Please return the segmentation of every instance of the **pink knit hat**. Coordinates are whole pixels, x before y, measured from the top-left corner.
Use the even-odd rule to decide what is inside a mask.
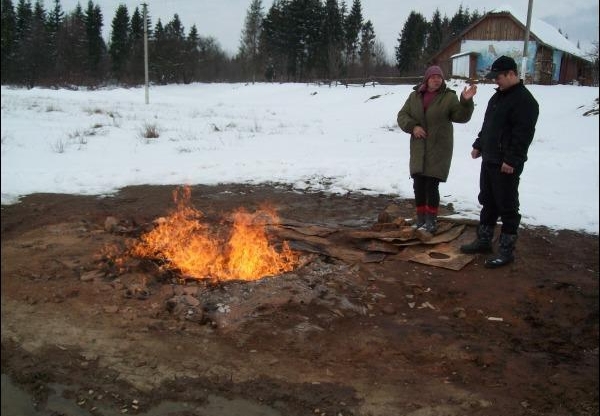
[[[423,81],[425,84],[429,78],[433,75],[438,75],[442,77],[442,79],[444,79],[444,75],[442,69],[438,66],[434,65],[427,68],[427,69],[424,76]]]

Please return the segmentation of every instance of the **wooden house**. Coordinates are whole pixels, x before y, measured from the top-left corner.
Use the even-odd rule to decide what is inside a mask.
[[[524,43],[526,28],[526,19],[505,7],[500,9],[495,9],[487,13],[468,27],[444,46],[430,59],[430,63],[440,65],[446,73],[454,77],[461,77],[473,79],[483,79],[493,63],[499,56],[506,55],[514,58],[520,73],[522,68]],[[572,84],[591,85],[593,76],[592,60],[566,38],[554,27],[538,19],[532,18],[527,50],[526,71],[526,81],[544,85],[559,84]]]

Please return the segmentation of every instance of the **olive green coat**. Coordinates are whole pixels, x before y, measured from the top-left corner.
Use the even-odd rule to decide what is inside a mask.
[[[461,94],[460,101],[455,91],[447,87],[445,82],[429,106],[427,112],[424,111],[422,93],[418,91],[421,85],[416,86],[414,91],[410,94],[397,116],[398,125],[405,132],[411,134],[410,143],[410,159],[409,166],[411,177],[418,174],[436,178],[443,182],[447,180],[449,173],[453,151],[453,122],[460,123],[465,123],[469,121],[474,109],[473,99],[465,100]],[[412,134],[413,130],[419,124],[427,133],[427,137],[423,139],[416,139]]]

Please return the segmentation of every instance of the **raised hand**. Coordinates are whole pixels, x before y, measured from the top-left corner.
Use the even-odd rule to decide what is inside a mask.
[[[467,87],[466,85],[464,89],[463,88],[462,97],[466,100],[468,100],[473,98],[477,91],[477,86],[474,84],[472,84]]]

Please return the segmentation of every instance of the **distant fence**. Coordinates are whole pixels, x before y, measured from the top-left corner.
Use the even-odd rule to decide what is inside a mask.
[[[391,85],[415,85],[421,81],[423,77],[410,76],[412,77],[378,77],[356,78],[344,78],[332,80],[315,80],[311,82],[320,85],[324,85],[335,86],[342,85],[347,87],[352,86],[363,86],[361,87],[380,85],[380,84]]]

